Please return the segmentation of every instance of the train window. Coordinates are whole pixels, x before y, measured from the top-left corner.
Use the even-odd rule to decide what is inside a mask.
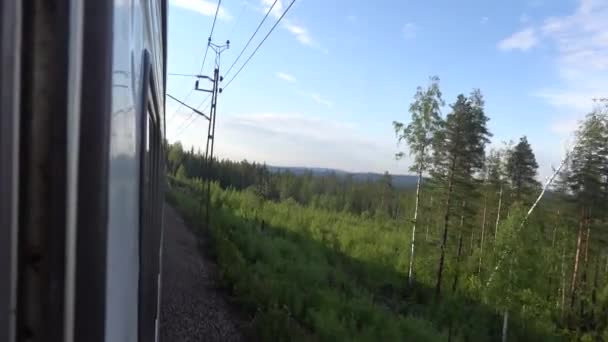
[[[144,72],[143,95],[141,106],[141,152],[140,191],[141,200],[140,215],[140,264],[139,287],[139,341],[146,341],[154,340],[158,314],[157,302],[158,284],[157,279],[160,266],[158,259],[160,248],[162,197],[160,193],[160,184],[162,172],[160,160],[161,152],[161,136],[158,98],[154,86],[154,80],[148,54],[145,54],[144,63]]]

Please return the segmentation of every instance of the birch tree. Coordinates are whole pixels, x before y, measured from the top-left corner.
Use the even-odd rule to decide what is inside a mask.
[[[397,121],[393,121],[393,127],[397,136],[398,144],[405,142],[408,147],[410,155],[414,157],[414,162],[409,171],[416,172],[417,176],[415,207],[412,222],[411,244],[408,277],[408,282],[411,287],[413,279],[413,274],[415,251],[415,238],[416,228],[418,221],[418,214],[422,179],[431,162],[432,151],[431,146],[432,140],[439,127],[441,120],[441,108],[444,104],[439,86],[439,78],[435,76],[430,78],[430,85],[426,88],[418,87],[413,101],[410,106],[409,111],[411,115],[410,123],[407,125]],[[397,159],[401,159],[406,155],[403,151],[396,154]]]

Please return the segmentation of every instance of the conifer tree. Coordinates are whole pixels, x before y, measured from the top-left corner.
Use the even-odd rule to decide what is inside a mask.
[[[513,193],[515,200],[522,200],[522,197],[531,193],[533,189],[537,188],[539,184],[535,178],[537,174],[538,165],[534,154],[530,145],[527,140],[526,136],[523,136],[517,145],[515,145],[508,157],[506,165],[506,169],[508,177]]]
[[[440,296],[450,220],[455,195],[463,198],[473,182],[473,175],[482,168],[485,154],[485,147],[491,135],[485,125],[489,119],[485,116],[483,99],[479,90],[474,90],[470,97],[466,97],[462,94],[458,96],[455,103],[451,105],[452,112],[448,114],[445,121],[433,140],[434,160],[432,173],[437,183],[443,184],[445,197],[445,204],[443,218],[443,231],[441,241],[440,254],[436,282],[436,296]]]

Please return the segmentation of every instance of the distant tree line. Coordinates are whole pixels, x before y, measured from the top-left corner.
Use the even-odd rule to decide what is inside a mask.
[[[357,180],[350,174],[343,175],[332,172],[320,175],[310,170],[299,176],[288,170],[274,171],[266,165],[262,163],[243,161],[237,162],[226,159],[214,160],[210,172],[206,166],[203,156],[192,149],[185,151],[179,141],[168,146],[167,168],[169,173],[178,178],[191,178],[210,179],[218,182],[221,187],[226,188],[230,187],[238,190],[251,189],[263,199],[275,201],[282,201],[291,199],[301,204],[337,211],[345,211],[357,214],[390,218],[397,218],[409,209],[411,202],[410,196],[406,196],[410,191],[393,186],[392,176],[386,172],[379,180]]]

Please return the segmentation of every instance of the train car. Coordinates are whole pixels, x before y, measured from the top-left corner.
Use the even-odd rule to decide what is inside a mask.
[[[167,0],[1,0],[0,5],[0,315],[0,341],[156,341],[159,335],[159,305],[161,277],[165,123],[164,116]]]

